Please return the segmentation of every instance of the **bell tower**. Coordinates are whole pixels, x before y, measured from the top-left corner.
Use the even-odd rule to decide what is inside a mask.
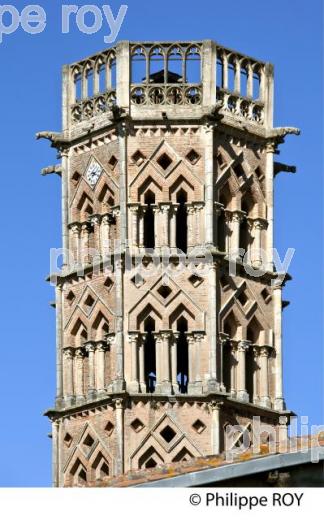
[[[273,198],[275,173],[292,168],[275,162],[274,155],[287,134],[299,132],[293,128],[273,128],[273,65],[264,63],[208,40],[193,42],[120,42],[114,47],[63,68],[63,132],[41,132],[37,137],[49,139],[60,155],[62,165],[44,170],[61,174],[62,187],[63,265],[60,273],[50,276],[56,287],[57,386],[55,407],[47,412],[52,424],[54,486],[91,486],[125,472],[222,452],[225,447],[225,428],[230,425],[239,425],[243,432],[231,441],[240,444],[244,430],[252,434],[252,417],[259,416],[262,424],[286,429],[290,414],[285,405],[282,384],[282,287],[288,278],[275,270],[273,252]]]

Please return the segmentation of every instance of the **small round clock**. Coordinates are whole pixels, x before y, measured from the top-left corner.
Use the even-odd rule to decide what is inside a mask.
[[[100,165],[96,162],[92,162],[89,166],[89,167],[86,174],[86,178],[91,187],[95,186],[102,172],[102,169]]]

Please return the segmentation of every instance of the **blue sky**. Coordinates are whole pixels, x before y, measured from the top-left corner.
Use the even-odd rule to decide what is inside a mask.
[[[0,258],[2,279],[0,388],[1,404],[1,443],[0,486],[48,486],[51,482],[50,456],[51,443],[47,436],[51,426],[41,412],[52,405],[55,391],[55,312],[47,303],[54,298],[53,289],[44,282],[49,270],[49,248],[60,246],[60,179],[56,176],[40,177],[41,168],[56,162],[55,151],[45,142],[35,142],[34,135],[39,130],[60,130],[61,79],[60,74],[62,64],[75,61],[105,48],[104,37],[109,33],[107,25],[99,32],[90,36],[84,35],[72,24],[70,34],[61,34],[61,2],[40,2],[48,14],[46,31],[38,35],[27,35],[20,29],[0,43],[1,80],[1,182],[3,223],[1,228],[2,252]],[[284,312],[284,350],[285,392],[288,406],[299,414],[308,415],[311,424],[323,424],[323,395],[322,281],[323,197],[322,174],[323,115],[322,92],[322,1],[274,0],[270,2],[254,0],[224,2],[217,0],[206,0],[202,2],[137,0],[130,2],[118,39],[143,40],[191,40],[208,38],[275,65],[275,125],[280,126],[296,126],[302,129],[301,137],[288,137],[277,160],[297,165],[297,175],[281,174],[275,180],[275,243],[282,256],[289,246],[297,249],[290,269],[293,279],[285,290],[285,298],[292,302]],[[121,3],[114,1],[109,2],[115,15]],[[14,4],[21,11],[28,3],[17,0]],[[87,1],[77,5],[94,4],[100,6],[105,2]]]

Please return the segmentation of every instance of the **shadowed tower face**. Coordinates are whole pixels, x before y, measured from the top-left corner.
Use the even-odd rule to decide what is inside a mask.
[[[282,391],[281,333],[282,285],[273,266],[273,208],[274,152],[289,130],[272,128],[273,66],[226,49],[211,41],[134,43],[126,42],[63,69],[63,133],[41,133],[60,151],[61,160],[63,244],[66,253],[61,274],[56,278],[57,384],[55,409],[47,411],[53,426],[53,478],[55,486],[90,486],[132,469],[146,468],[221,452],[224,447],[224,426],[237,425],[250,432],[253,415],[260,416],[262,424],[278,426],[280,417],[288,418]]]

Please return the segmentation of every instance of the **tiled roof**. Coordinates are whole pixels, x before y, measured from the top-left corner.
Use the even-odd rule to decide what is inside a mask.
[[[125,487],[138,485],[168,479],[182,475],[189,475],[190,473],[219,468],[233,464],[242,463],[253,460],[262,459],[273,456],[275,454],[309,452],[312,447],[324,446],[324,433],[319,436],[315,436],[297,437],[289,439],[288,449],[283,445],[277,444],[275,448],[270,453],[269,445],[265,444],[261,445],[259,453],[253,453],[251,448],[244,453],[233,457],[231,462],[225,460],[225,453],[217,456],[209,456],[191,459],[187,461],[162,465],[149,469],[143,469],[129,472],[119,477],[113,477],[104,483],[96,485],[115,487]]]

